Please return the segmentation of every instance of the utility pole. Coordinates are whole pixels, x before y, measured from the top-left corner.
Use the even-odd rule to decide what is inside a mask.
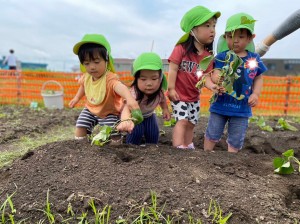
[[[152,40],[152,42],[150,52],[152,52],[154,47],[154,40]]]

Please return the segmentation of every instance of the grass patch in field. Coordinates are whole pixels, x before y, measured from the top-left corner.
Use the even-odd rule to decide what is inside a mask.
[[[38,147],[52,142],[68,140],[74,138],[74,126],[69,126],[71,127],[58,128],[54,128],[47,132],[37,136],[32,137],[28,137],[26,136],[22,137],[16,142],[11,145],[12,150],[6,151],[0,151],[0,168],[11,164],[15,159],[19,158],[28,152],[33,150]]]
[[[90,223],[99,224],[107,224],[111,223],[122,224],[177,224],[181,223],[196,224],[200,224],[204,223],[201,218],[195,218],[191,212],[174,214],[168,214],[163,211],[167,206],[165,203],[162,207],[158,206],[157,195],[154,191],[150,191],[151,197],[151,201],[142,205],[137,205],[137,210],[131,208],[125,217],[119,216],[116,221],[111,218],[112,207],[108,205],[104,205],[100,208],[96,206],[93,198],[90,198],[88,204],[91,209],[83,209],[82,213],[75,214],[69,202],[67,214],[60,214],[52,211],[51,207],[52,205],[49,199],[49,190],[48,188],[46,201],[44,209],[36,209],[44,214],[44,218],[35,221],[38,223],[45,223],[47,219],[49,224],[57,223],[56,220],[60,223],[70,223],[68,222],[77,220],[77,224],[86,224]],[[15,219],[15,214],[18,212],[13,203],[13,196],[18,192],[15,192],[10,195],[7,195],[7,199],[2,202],[0,200],[0,223],[26,223],[24,219],[20,221]],[[216,200],[211,199],[208,210],[205,213],[206,218],[210,223],[221,224],[226,224],[231,217],[232,213],[225,215],[219,204]]]

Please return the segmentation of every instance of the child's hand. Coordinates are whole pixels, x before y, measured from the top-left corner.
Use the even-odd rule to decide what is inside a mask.
[[[209,89],[215,93],[218,93],[216,94],[222,95],[223,92],[224,94],[226,90],[225,89],[223,86],[219,86],[215,84],[213,84],[207,88],[209,88]]]
[[[119,124],[116,128],[119,132],[126,132],[131,133],[134,128],[134,124],[133,121],[129,120],[130,121],[124,121]]]
[[[176,91],[175,89],[169,89],[168,92],[168,99],[169,97],[170,101],[175,102],[180,100],[179,96]]]
[[[218,76],[218,79],[217,84],[220,85],[221,85],[225,78],[224,76]]]
[[[171,119],[171,115],[168,109],[166,108],[167,109],[163,109],[163,119],[169,121]]]
[[[258,98],[259,98],[257,94],[256,93],[252,93],[249,98],[248,101],[249,106],[254,107],[258,104]]]
[[[226,89],[222,86],[218,86],[218,91],[219,95],[221,95],[226,92]]]
[[[69,107],[71,108],[75,108],[74,107],[78,102],[79,100],[77,98],[73,98],[69,103]]]

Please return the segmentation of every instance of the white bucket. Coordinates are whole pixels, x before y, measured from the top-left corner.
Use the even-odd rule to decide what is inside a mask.
[[[52,80],[51,80],[44,82],[41,91],[41,95],[43,96],[45,107],[51,109],[62,109],[64,108],[63,91],[64,93],[63,87],[59,82]],[[62,90],[57,91],[51,90],[45,90],[45,86],[50,83],[54,83],[57,84],[60,88]]]

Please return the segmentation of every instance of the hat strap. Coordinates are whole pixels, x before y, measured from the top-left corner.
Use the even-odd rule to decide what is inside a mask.
[[[197,42],[202,45],[205,46],[205,44],[201,43],[198,39],[192,29],[191,32],[192,33],[194,38],[195,38],[196,42]]]

